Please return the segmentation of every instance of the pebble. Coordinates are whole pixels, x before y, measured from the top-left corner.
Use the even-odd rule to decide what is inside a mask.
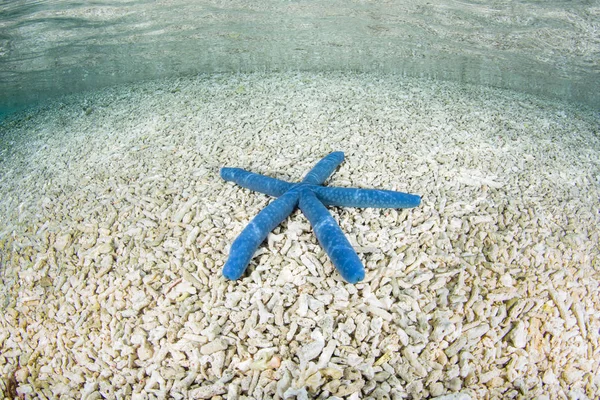
[[[510,333],[510,338],[514,346],[518,348],[524,348],[527,344],[527,330],[524,321],[518,321],[515,326]]]
[[[200,349],[200,353],[205,355],[209,355],[223,350],[227,349],[228,346],[226,342],[222,339],[216,339],[208,343],[203,345]]]

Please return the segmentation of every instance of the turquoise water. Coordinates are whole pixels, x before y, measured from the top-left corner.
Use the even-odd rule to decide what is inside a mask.
[[[376,2],[370,1],[193,1],[176,0],[167,2],[135,1],[96,1],[92,3],[71,1],[5,1],[0,4],[0,115],[25,106],[44,102],[59,95],[96,89],[104,86],[144,80],[201,73],[297,70],[382,72],[500,87],[596,107],[600,106],[600,2],[524,1],[502,2],[458,1],[430,2],[424,0]]]

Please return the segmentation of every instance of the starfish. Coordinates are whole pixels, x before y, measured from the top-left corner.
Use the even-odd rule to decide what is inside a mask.
[[[229,257],[223,268],[223,274],[227,279],[236,280],[243,274],[256,250],[272,230],[291,214],[298,206],[308,219],[320,244],[328,255],[340,275],[349,283],[356,283],[364,279],[365,269],[357,254],[337,223],[325,206],[363,207],[380,208],[409,208],[418,206],[422,200],[420,196],[396,191],[354,188],[326,187],[322,185],[344,159],[344,153],[339,151],[331,153],[319,161],[308,173],[300,183],[292,183],[258,174],[238,168],[221,167],[220,174],[224,180],[234,182],[243,187],[269,195],[277,198],[261,211],[244,229],[231,245]]]

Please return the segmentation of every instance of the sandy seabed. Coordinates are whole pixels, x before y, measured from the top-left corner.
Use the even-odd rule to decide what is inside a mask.
[[[494,398],[583,399],[600,397],[600,199],[600,115],[574,106],[498,90],[390,76],[343,74],[284,73],[280,74],[220,75],[140,84],[71,97],[9,117],[0,123],[0,385],[2,395],[29,398],[184,398],[477,399]],[[229,165],[296,182],[322,157],[335,150],[345,151],[346,159],[326,184],[406,191],[424,196],[421,207],[406,210],[330,208],[367,268],[366,280],[356,285],[344,283],[321,248],[304,216],[298,210],[269,236],[241,280],[231,282],[220,276],[230,245],[243,228],[271,199],[222,180],[218,168]]]

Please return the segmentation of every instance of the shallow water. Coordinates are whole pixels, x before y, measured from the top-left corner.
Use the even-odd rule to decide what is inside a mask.
[[[108,397],[272,398],[343,397],[354,392],[374,398],[422,398],[448,395],[452,398],[594,398],[599,396],[600,284],[600,155],[599,2],[468,2],[275,1],[193,2],[180,1],[8,2],[0,3],[0,291],[0,396],[93,398]],[[271,199],[225,182],[217,174],[221,166],[239,167],[290,181],[298,180],[322,155],[343,150],[347,158],[326,184],[406,191],[424,196],[422,206],[408,210],[329,208],[367,268],[366,280],[354,286],[343,282],[320,247],[305,218],[298,211],[276,228],[258,251],[241,280],[227,281],[220,274],[233,239]]]
[[[383,72],[507,88],[600,107],[600,6],[599,2],[525,1],[498,2],[462,1],[430,2],[425,0],[396,2],[350,1],[199,1],[170,0],[166,1],[97,1],[92,4],[72,1],[2,2],[0,6],[0,113],[25,105],[41,102],[57,95],[127,82],[189,74],[232,71],[329,70]]]

